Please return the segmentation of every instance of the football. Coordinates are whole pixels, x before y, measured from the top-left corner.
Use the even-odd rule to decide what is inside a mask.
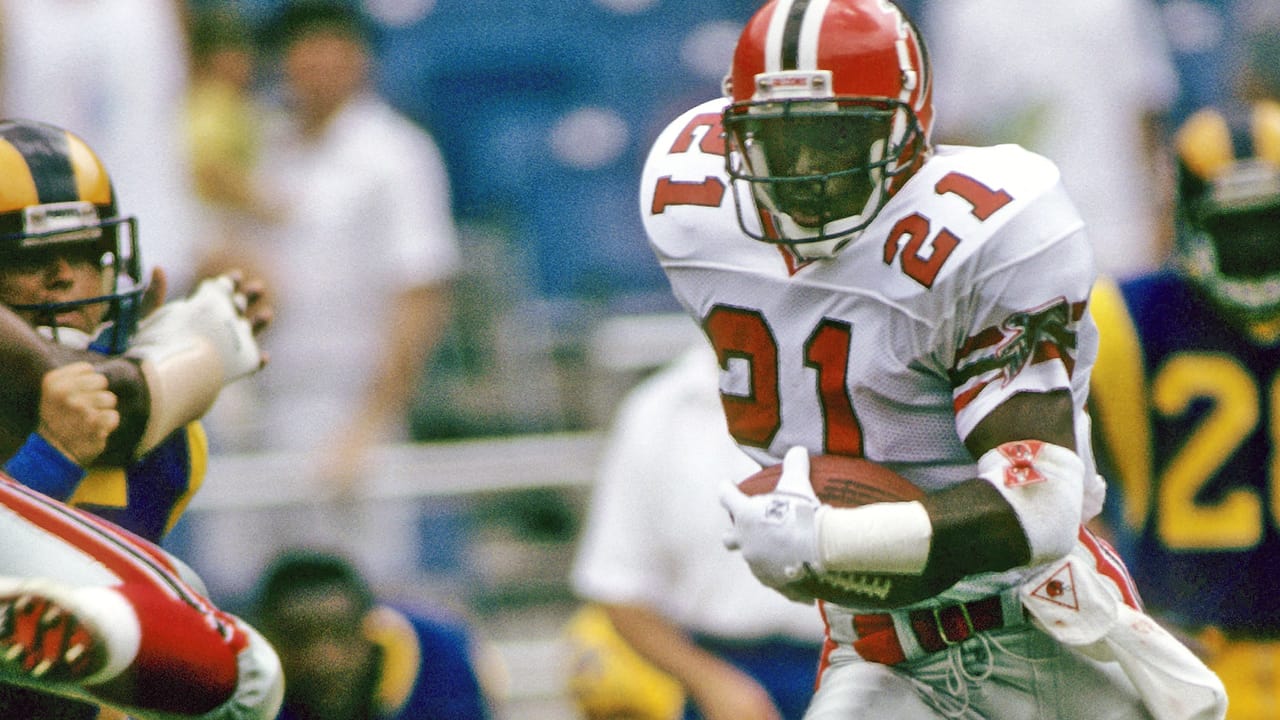
[[[810,483],[820,503],[840,508],[856,507],[870,503],[919,500],[925,497],[925,493],[907,479],[888,467],[863,458],[832,455],[814,455],[810,458]],[[904,606],[932,596],[946,588],[935,587],[921,576],[883,573],[830,571],[820,574],[812,574],[792,585],[811,597],[858,609],[888,609]],[[739,489],[746,495],[757,495],[774,491],[783,470],[780,463],[761,470],[739,483]]]
[[[854,507],[876,502],[917,500],[924,497],[924,493],[907,479],[888,467],[863,458],[833,455],[810,455],[810,482],[815,494],[822,503],[837,507]],[[755,495],[772,492],[776,487],[782,473],[782,463],[762,469],[739,483],[739,488],[744,494]]]

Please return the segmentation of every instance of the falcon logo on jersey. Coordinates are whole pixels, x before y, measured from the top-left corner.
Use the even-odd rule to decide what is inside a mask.
[[[1076,332],[1069,326],[1080,318],[1075,307],[1083,308],[1083,303],[1073,305],[1060,298],[1040,308],[1014,313],[1007,317],[999,327],[990,327],[969,338],[957,352],[955,368],[952,372],[952,386],[958,388],[979,378],[984,378],[977,386],[965,392],[966,397],[975,395],[998,378],[1007,386],[1027,365],[1054,359],[1060,360],[1070,375],[1074,364],[1073,354],[1076,347]]]
[[[1008,334],[1006,340],[996,349],[995,358],[1001,367],[1006,385],[1030,363],[1056,357],[1068,362],[1069,355],[1062,350],[1073,351],[1077,342],[1075,332],[1068,327],[1071,318],[1068,303],[1060,298],[1051,304],[1041,309],[1012,314],[1003,323],[1003,328]]]
[[[1080,610],[1073,570],[1070,561],[1060,568],[1030,593],[1032,597],[1067,609],[1076,611]]]

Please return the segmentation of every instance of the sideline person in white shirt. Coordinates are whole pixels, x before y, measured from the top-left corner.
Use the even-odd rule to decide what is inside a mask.
[[[700,344],[634,389],[619,410],[606,447],[571,576],[578,597],[604,605],[618,633],[649,662],[678,680],[703,717],[800,718],[807,703],[817,674],[823,627],[811,605],[792,602],[757,581],[747,566],[725,549],[721,539],[732,527],[716,501],[719,480],[739,480],[760,468],[736,447],[729,436],[719,400],[717,363],[710,348]]]

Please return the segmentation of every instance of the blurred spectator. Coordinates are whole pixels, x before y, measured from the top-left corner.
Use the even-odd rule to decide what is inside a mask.
[[[1245,9],[1241,24],[1243,28],[1243,47],[1238,95],[1240,99],[1247,102],[1259,100],[1280,98],[1280,5],[1271,0],[1254,0],[1244,4]]]
[[[54,123],[83,137],[116,176],[118,197],[146,221],[143,230],[149,239],[144,264],[166,268],[172,295],[184,295],[193,278],[192,252],[203,240],[196,236],[194,198],[182,139],[181,110],[188,79],[183,2],[171,0],[0,0],[0,115]]]
[[[710,348],[700,343],[666,369],[638,386],[622,405],[610,435],[571,578],[577,595],[604,608],[617,633],[648,661],[679,681],[690,699],[685,718],[800,718],[813,691],[823,634],[821,618],[812,606],[794,603],[756,581],[744,563],[734,562],[721,542],[731,523],[717,505],[716,488],[725,477],[741,480],[760,468],[734,445],[726,427],[718,391],[719,368]]]
[[[1224,107],[1241,99],[1280,94],[1280,49],[1277,45],[1280,29],[1280,4],[1272,0],[1157,0],[1163,17],[1162,29],[1168,40],[1180,80],[1179,94],[1171,115],[1170,127],[1181,126],[1192,114],[1205,107]],[[1258,92],[1268,85],[1270,92]]]
[[[253,266],[260,276],[262,264],[252,238],[263,222],[270,222],[278,215],[272,203],[255,187],[253,176],[260,154],[263,113],[255,92],[257,53],[250,27],[233,6],[222,6],[193,12],[188,23],[192,77],[186,98],[184,121],[185,141],[198,200],[209,225],[209,246],[200,249],[198,276],[212,276],[224,270],[232,257],[237,267]]]
[[[378,473],[371,456],[377,445],[407,440],[407,407],[451,315],[451,285],[460,257],[450,205],[450,183],[433,138],[382,100],[369,84],[371,28],[353,4],[325,0],[298,0],[281,5],[259,28],[267,74],[279,77],[279,106],[269,106],[254,183],[280,207],[280,219],[254,236],[255,249],[275,283],[271,300],[276,313],[263,345],[270,354],[270,370],[246,381],[231,408],[220,402],[207,419],[211,452],[275,451],[297,454],[321,501],[271,527],[277,543],[334,543],[358,553],[362,568],[379,584],[417,572],[420,504],[354,502]],[[250,563],[264,551],[258,539],[214,531],[221,548]],[[359,541],[376,531],[379,543]]]
[[[185,147],[197,199],[196,208],[201,221],[201,246],[193,252],[196,278],[212,277],[235,267],[263,280],[274,292],[275,280],[259,246],[259,234],[280,215],[273,202],[263,194],[253,176],[260,156],[265,110],[256,93],[258,53],[251,27],[236,7],[224,4],[192,9],[187,20],[192,75],[184,106]],[[257,429],[251,423],[255,400],[251,385],[240,383],[227,387],[208,418],[209,427],[215,430],[215,447],[248,447]]]
[[[574,706],[583,720],[675,720],[681,716],[685,700],[685,694],[680,684],[637,653],[615,630],[605,609],[594,603],[586,603],[573,614],[565,628],[565,638],[569,651],[569,690]]]
[[[282,552],[268,567],[260,581],[252,611],[262,632],[278,651],[287,678],[284,705],[278,720],[481,720],[492,716],[485,682],[494,680],[489,655],[483,653],[466,622],[448,615],[415,612],[376,601],[368,584],[348,561],[338,555],[300,549]]]
[[[1170,194],[1162,117],[1176,97],[1177,76],[1150,0],[1085,0],[1069,3],[1028,3],[1017,0],[949,0],[926,5],[923,20],[935,70],[936,142],[983,145],[1014,142],[1054,160],[1087,225],[1099,270],[1121,278],[1160,265],[1168,254],[1170,233],[1164,199]]]
[[[331,490],[349,491],[372,444],[405,438],[405,415],[423,369],[451,313],[449,281],[460,261],[450,206],[450,187],[440,153],[429,135],[379,98],[369,85],[370,30],[361,14],[346,3],[304,0],[287,4],[269,20],[264,37],[280,64],[284,109],[266,126],[256,180],[264,193],[280,201],[281,219],[261,235],[258,246],[268,274],[276,276],[276,321],[267,344],[272,356],[271,372],[255,379],[259,413],[252,426],[257,449],[310,451],[319,477],[332,481]]]

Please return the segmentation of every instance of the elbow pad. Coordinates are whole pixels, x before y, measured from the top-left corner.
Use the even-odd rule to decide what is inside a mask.
[[[1051,561],[1067,554],[1073,547],[1081,524],[1085,466],[1081,458],[1073,451],[1061,446],[1036,440],[1025,440],[1005,443],[985,453],[978,461],[979,476],[994,486],[1014,511],[1028,541],[1031,566]]]

